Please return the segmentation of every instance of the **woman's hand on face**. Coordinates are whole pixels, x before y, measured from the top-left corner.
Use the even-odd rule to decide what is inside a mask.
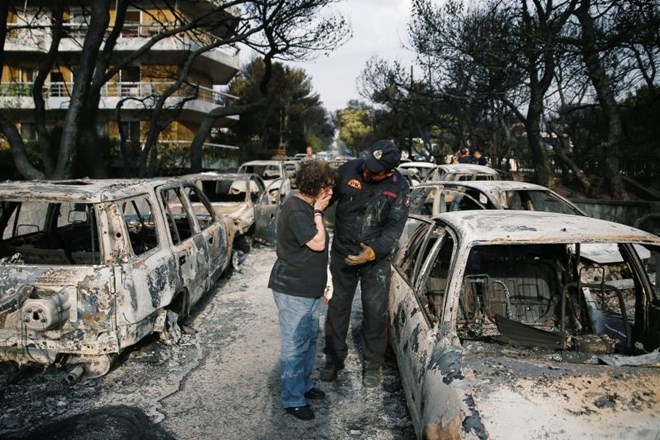
[[[322,211],[326,209],[329,203],[332,196],[332,188],[323,188],[319,193],[314,204],[314,209]]]

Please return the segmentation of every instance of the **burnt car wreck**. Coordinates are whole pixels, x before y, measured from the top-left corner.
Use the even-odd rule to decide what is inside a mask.
[[[396,353],[411,415],[419,438],[513,438],[537,438],[544,435],[553,438],[658,438],[660,431],[657,415],[660,408],[660,304],[654,283],[659,264],[660,238],[627,226],[578,216],[539,212],[467,211],[442,214],[430,220],[422,220],[408,242],[402,243],[394,262],[389,307],[393,346]],[[594,248],[601,253],[596,259]]]
[[[74,380],[84,371],[89,376],[106,374],[116,355],[152,332],[167,332],[213,284],[230,263],[234,230],[232,221],[218,218],[204,194],[191,182],[173,179],[109,180],[7,182],[0,185],[0,360],[26,364],[79,366],[71,372]],[[191,200],[202,203],[207,209],[193,211]]]

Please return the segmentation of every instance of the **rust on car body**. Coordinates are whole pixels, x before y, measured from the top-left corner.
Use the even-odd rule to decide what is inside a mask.
[[[19,363],[68,364],[84,363],[89,371],[104,374],[115,356],[153,331],[159,331],[157,320],[168,308],[183,316],[226,268],[230,260],[233,224],[217,218],[205,196],[190,182],[173,179],[150,179],[146,180],[102,180],[6,182],[0,185],[0,359]],[[190,199],[192,193],[208,207],[205,213],[193,212]],[[175,214],[172,209],[175,202],[184,208]]]

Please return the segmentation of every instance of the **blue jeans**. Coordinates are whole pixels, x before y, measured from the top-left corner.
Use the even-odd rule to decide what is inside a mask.
[[[308,298],[295,296],[273,291],[274,299],[279,311],[279,316],[281,351],[280,355],[281,377],[283,388],[280,394],[280,399],[284,408],[303,406],[307,404],[304,394],[312,388],[311,377],[316,354],[316,345],[319,323],[319,307],[321,303],[321,298]]]

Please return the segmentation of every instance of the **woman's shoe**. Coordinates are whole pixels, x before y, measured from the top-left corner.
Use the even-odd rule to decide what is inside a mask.
[[[308,404],[304,406],[294,407],[289,407],[285,408],[286,412],[301,420],[310,420],[315,418],[314,412]]]

